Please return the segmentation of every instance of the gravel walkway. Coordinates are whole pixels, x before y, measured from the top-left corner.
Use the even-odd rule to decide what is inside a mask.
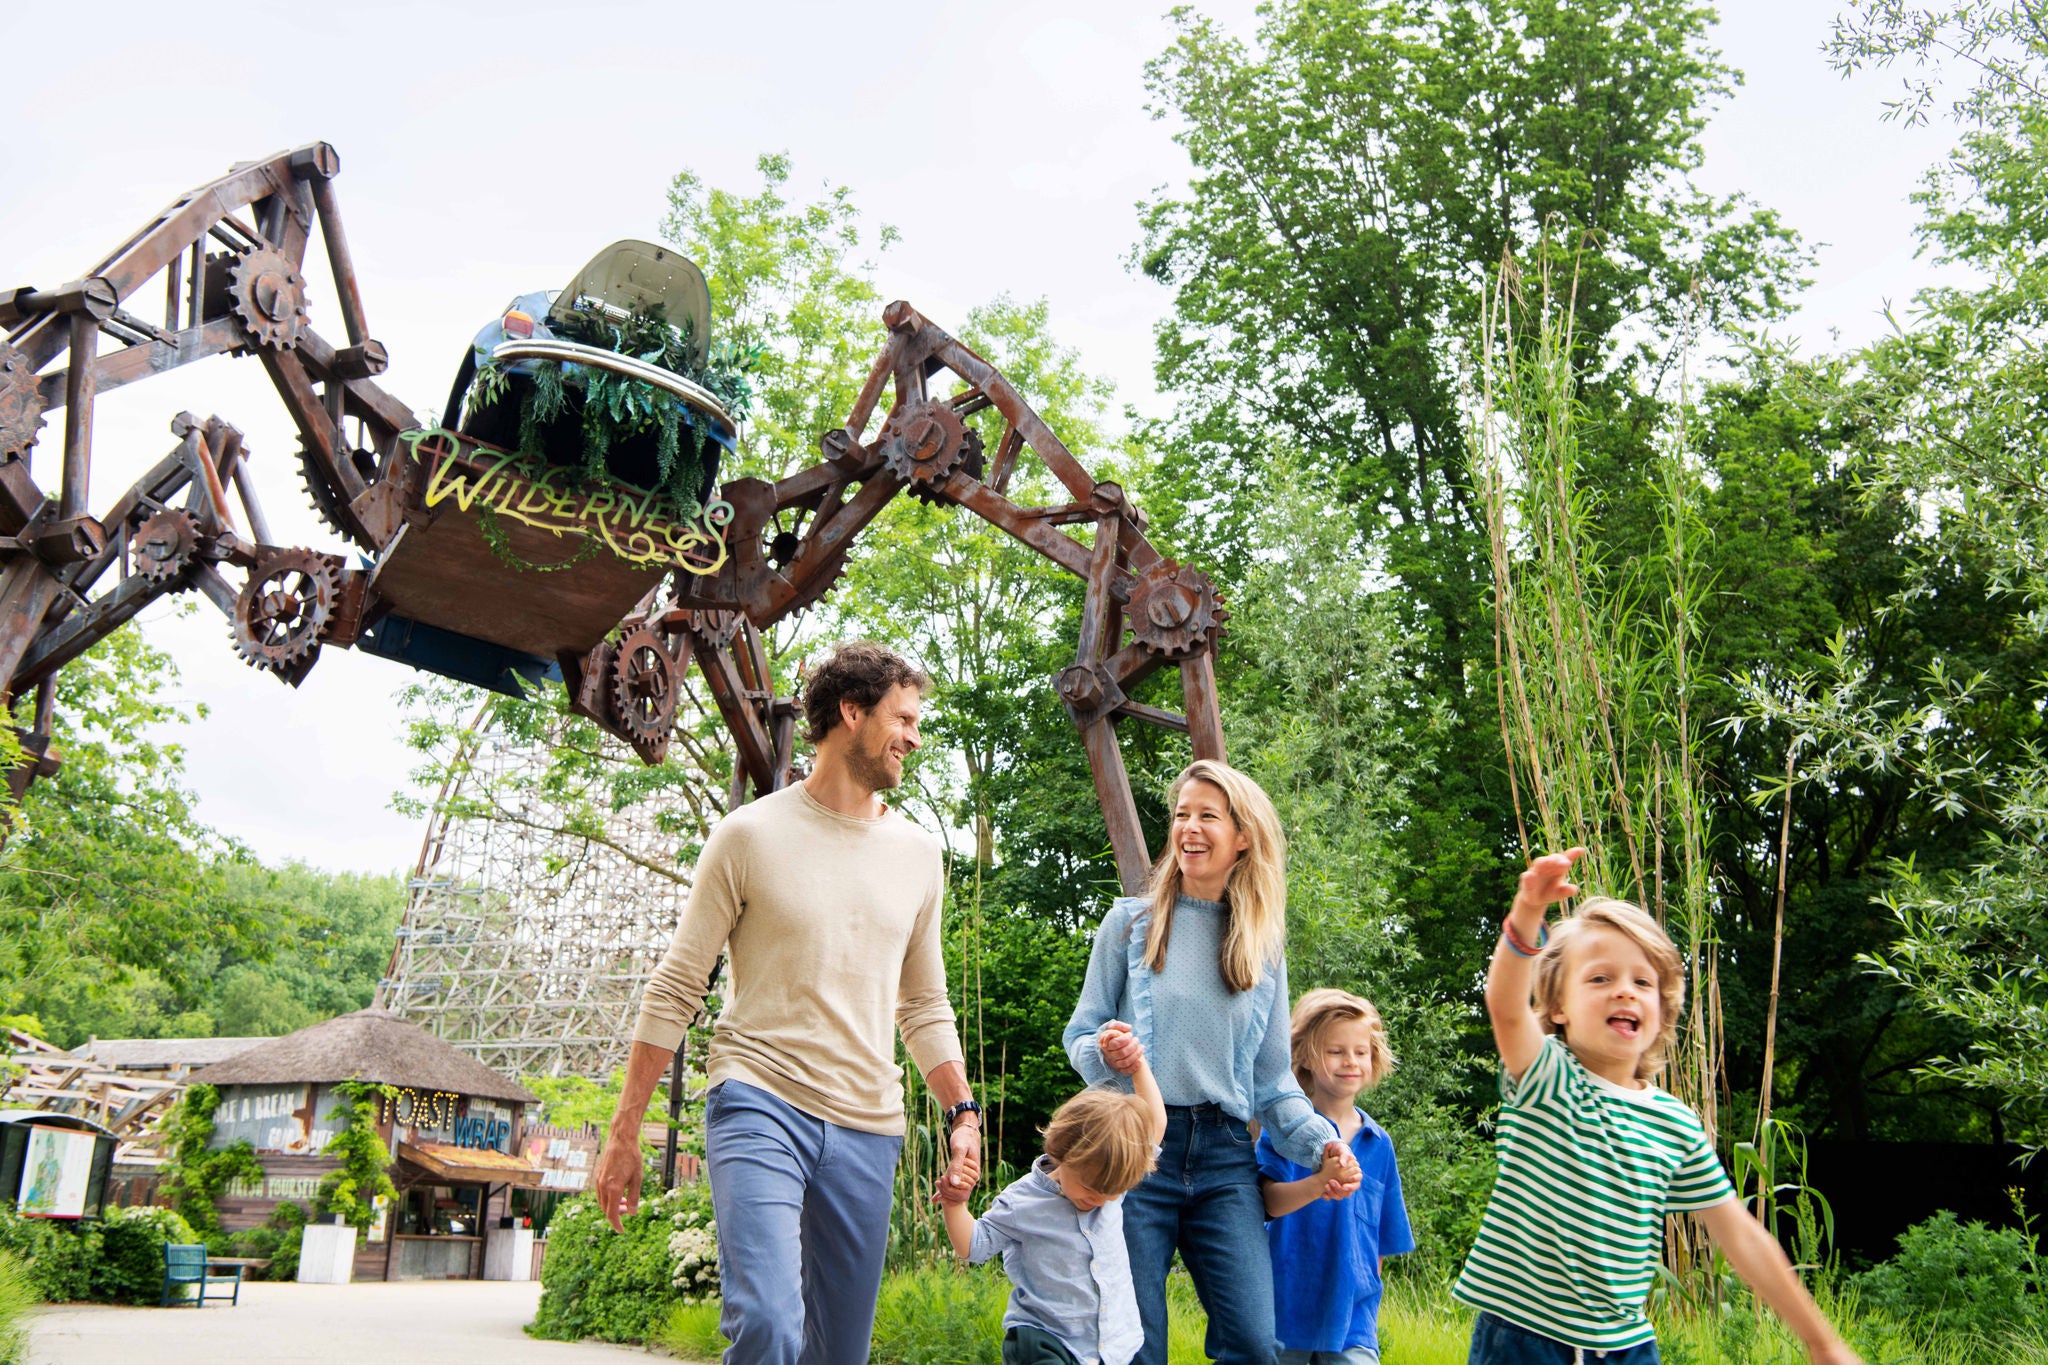
[[[65,1305],[41,1309],[32,1324],[27,1365],[336,1365],[614,1365],[665,1360],[635,1348],[536,1341],[523,1333],[522,1326],[532,1319],[541,1288],[537,1283],[439,1281],[332,1285],[254,1283],[243,1286],[239,1306],[208,1302],[203,1309]]]

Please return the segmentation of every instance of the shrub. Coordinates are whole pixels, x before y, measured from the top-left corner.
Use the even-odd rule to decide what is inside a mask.
[[[93,1267],[89,1295],[93,1300],[146,1305],[160,1303],[165,1269],[164,1246],[168,1243],[194,1243],[200,1239],[184,1218],[170,1209],[149,1207],[111,1209],[102,1223],[99,1255]]]
[[[262,1279],[274,1280],[294,1280],[301,1250],[301,1239],[307,1216],[304,1206],[286,1200],[280,1203],[265,1224],[233,1234],[229,1239],[230,1255],[243,1258],[266,1259],[271,1263],[258,1273]]]
[[[1981,1222],[1959,1223],[1952,1212],[1943,1211],[1904,1232],[1896,1256],[1854,1279],[1864,1306],[1914,1324],[1989,1341],[2048,1326],[2048,1310],[2044,1310],[2033,1239],[2019,1230],[1989,1228]]]
[[[69,1302],[90,1298],[93,1269],[101,1254],[101,1225],[97,1222],[20,1217],[11,1203],[0,1204],[0,1251],[10,1252],[24,1265],[30,1289],[41,1302]]]
[[[700,1182],[650,1197],[624,1223],[624,1233],[613,1233],[591,1195],[581,1195],[562,1204],[549,1223],[541,1302],[528,1333],[545,1339],[574,1340],[591,1337],[622,1343],[652,1340],[664,1329],[676,1303],[714,1298],[717,1293],[716,1244],[709,1189]]]
[[[163,1245],[168,1242],[196,1243],[200,1239],[181,1216],[168,1209],[150,1207],[110,1210],[103,1220],[59,1220],[21,1217],[8,1204],[0,1204],[0,1250],[15,1257],[31,1292],[45,1302],[98,1301],[153,1305],[160,1300],[164,1269]]]
[[[26,1268],[20,1260],[6,1252],[0,1250],[0,1365],[18,1365],[25,1359],[28,1315],[36,1304],[37,1299]]]

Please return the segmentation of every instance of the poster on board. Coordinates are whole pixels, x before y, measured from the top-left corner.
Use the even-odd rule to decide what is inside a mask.
[[[23,1215],[56,1218],[79,1218],[84,1213],[97,1139],[92,1133],[42,1126],[29,1129],[17,1208]]]

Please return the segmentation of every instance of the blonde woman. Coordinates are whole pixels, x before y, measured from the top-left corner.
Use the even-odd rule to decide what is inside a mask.
[[[1167,1107],[1168,1125],[1156,1169],[1124,1198],[1124,1232],[1145,1340],[1136,1365],[1165,1365],[1167,1355],[1166,1275],[1178,1249],[1208,1316],[1207,1355],[1219,1365],[1269,1365],[1275,1358],[1274,1298],[1251,1121],[1256,1120],[1286,1158],[1325,1174],[1325,1198],[1345,1198],[1359,1186],[1358,1166],[1331,1121],[1317,1113],[1292,1074],[1285,960],[1285,840],[1270,800],[1254,781],[1219,761],[1197,760],[1168,789],[1169,833],[1146,896],[1116,899],[1097,932],[1082,993],[1063,1037],[1070,1059],[1088,1084],[1121,1083],[1147,1058]]]

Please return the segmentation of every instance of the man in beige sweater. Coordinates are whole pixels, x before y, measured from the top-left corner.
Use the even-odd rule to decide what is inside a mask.
[[[964,1202],[979,1177],[980,1114],[970,1095],[945,979],[940,938],[944,878],[937,840],[885,805],[878,794],[900,784],[904,756],[916,749],[925,676],[894,653],[865,642],[843,645],[808,681],[804,711],[817,762],[809,779],[732,811],[707,839],[675,937],[645,990],[624,1086],[596,1172],[595,1193],[614,1227],[638,1205],[642,1175],[639,1132],[646,1105],[699,1007],[721,949],[729,956],[728,988],[707,1056],[706,1151],[718,1233],[725,1333],[734,1365],[855,1365],[866,1361],[887,1238],[894,1175],[905,1126],[901,1071],[893,1059],[896,1030],[947,1116],[951,1156],[939,1197]]]

